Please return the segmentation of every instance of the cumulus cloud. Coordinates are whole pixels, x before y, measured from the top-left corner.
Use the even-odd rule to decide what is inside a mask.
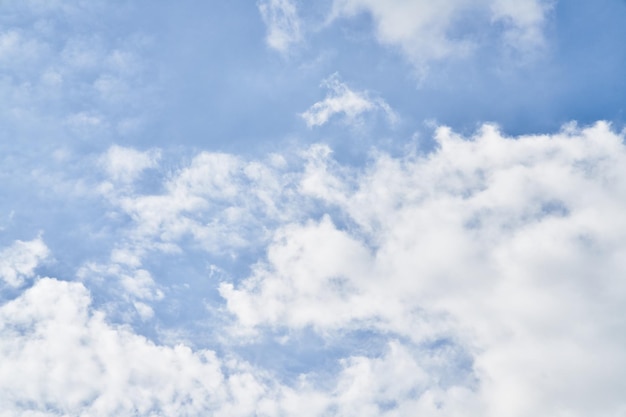
[[[301,114],[301,116],[309,127],[320,126],[326,124],[334,115],[342,115],[345,121],[350,124],[354,124],[359,122],[359,116],[365,113],[376,111],[381,111],[387,118],[389,122],[393,123],[397,120],[397,116],[388,104],[381,98],[371,98],[367,91],[357,92],[350,89],[346,84],[341,82],[337,74],[335,74],[322,82],[322,86],[330,90],[324,100],[315,103],[306,111]]]
[[[22,241],[18,240],[8,247],[0,250],[0,279],[6,284],[11,287],[18,287],[23,284],[25,280],[34,276],[36,268],[42,260],[46,259],[49,255],[49,251],[42,239],[39,237],[30,241]]]
[[[477,45],[476,36],[472,33],[456,36],[452,35],[452,29],[465,19],[479,20],[484,28],[495,24],[504,26],[503,36],[508,45],[513,48],[526,50],[541,44],[542,40],[542,29],[550,3],[542,0],[522,0],[518,1],[500,0],[484,0],[480,1],[452,0],[433,2],[426,0],[394,0],[390,1],[376,0],[334,0],[332,8],[331,19],[342,17],[351,17],[364,12],[370,14],[374,21],[376,37],[380,43],[400,48],[407,57],[422,70],[429,62],[448,58],[464,56],[471,52]]]
[[[322,334],[349,329],[371,329],[403,338],[406,347],[453,339],[471,358],[471,371],[478,383],[467,383],[450,392],[423,391],[413,399],[418,402],[432,401],[427,409],[435,415],[454,415],[462,410],[470,415],[503,415],[532,416],[550,411],[577,415],[612,415],[624,409],[623,392],[626,380],[613,369],[626,365],[624,307],[626,285],[622,277],[626,266],[621,257],[626,240],[626,223],[622,221],[626,198],[626,153],[622,136],[613,133],[603,122],[587,129],[566,131],[553,135],[506,138],[489,125],[468,140],[442,127],[437,132],[438,150],[428,155],[396,159],[381,154],[374,165],[362,171],[350,172],[333,170],[332,164],[314,171],[316,187],[302,188],[349,218],[353,226],[341,227],[330,217],[280,227],[268,249],[267,261],[257,265],[249,278],[239,285],[223,283],[220,290],[240,326],[302,329],[312,325]],[[385,414],[379,410],[362,411],[367,415]],[[389,406],[397,414],[403,405]],[[310,171],[302,177],[303,184],[309,180]]]
[[[261,0],[258,5],[262,17],[267,27],[267,35],[266,40],[268,45],[272,48],[284,53],[291,47],[301,41],[302,37],[301,21],[298,15],[296,6],[293,0]]]
[[[570,125],[552,135],[505,137],[493,126],[485,125],[469,139],[441,126],[435,133],[437,148],[429,153],[394,157],[374,153],[370,165],[352,169],[336,163],[328,146],[316,145],[296,157],[287,154],[253,161],[227,154],[203,152],[165,178],[158,194],[143,194],[132,186],[112,188],[104,194],[115,209],[129,215],[133,222],[122,242],[112,251],[110,272],[144,321],[153,315],[151,302],[159,299],[159,287],[142,261],[153,251],[171,250],[190,237],[209,253],[254,246],[265,255],[252,265],[248,278],[231,280],[227,274],[215,283],[232,320],[214,325],[230,335],[224,343],[256,343],[249,335],[299,334],[310,330],[331,345],[349,332],[365,332],[384,340],[386,349],[343,352],[322,385],[316,380],[316,370],[304,371],[295,382],[258,389],[258,398],[272,398],[269,415],[297,409],[294,404],[310,404],[310,414],[392,416],[421,412],[433,416],[536,416],[549,412],[580,416],[616,416],[623,410],[626,379],[614,370],[626,366],[624,306],[626,299],[623,253],[625,249],[626,151],[622,137],[604,123],[581,129]]]
[[[235,361],[223,362],[212,351],[204,350],[193,351],[184,345],[170,346],[156,345],[126,328],[108,325],[102,313],[90,310],[90,294],[83,284],[64,282],[44,277],[19,297],[0,307],[0,359],[3,364],[0,374],[0,401],[2,405],[1,416],[28,415],[44,416],[63,415],[80,415],[103,416],[128,415],[147,416],[151,415],[172,416],[209,414],[219,416],[272,415],[265,412],[275,393],[245,365]]]
[[[279,416],[299,414],[304,416],[333,415],[377,416],[385,414],[393,404],[401,404],[401,409],[410,410],[416,395],[430,385],[427,367],[433,364],[433,360],[417,359],[409,350],[395,342],[390,343],[385,354],[379,358],[356,356],[345,359],[340,365],[340,373],[326,390],[316,388],[303,377],[290,387],[275,381],[270,374],[234,357],[221,358],[211,350],[191,348],[181,344],[170,346],[156,344],[135,333],[128,327],[110,325],[103,313],[91,307],[91,294],[82,284],[42,278],[17,298],[0,306],[0,359],[4,365],[0,370],[0,400],[3,405],[1,416],[26,415],[42,416],[75,415],[109,416],[124,415],[151,416],[172,416],[209,414],[217,416]],[[433,400],[429,397],[418,401],[435,407]]]

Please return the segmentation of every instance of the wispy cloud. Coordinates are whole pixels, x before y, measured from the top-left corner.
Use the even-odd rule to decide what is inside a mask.
[[[358,124],[360,116],[365,113],[377,111],[381,111],[387,118],[390,123],[395,123],[398,117],[388,104],[381,98],[373,97],[366,91],[354,91],[341,81],[338,75],[334,74],[322,82],[322,86],[329,90],[327,96],[321,101],[315,103],[306,111],[300,114],[309,127],[321,126],[325,124],[335,115],[341,115],[348,124]]]
[[[24,284],[25,280],[34,276],[36,268],[42,260],[46,259],[49,255],[49,250],[43,241],[40,237],[30,241],[17,241],[7,248],[0,250],[0,279],[6,284],[11,287],[18,287]]]
[[[452,29],[457,27],[464,16],[471,16],[472,21],[469,27],[478,25],[477,32],[488,32],[492,25],[501,25],[506,43],[509,48],[529,50],[543,44],[543,27],[551,2],[540,0],[522,0],[515,2],[504,0],[493,0],[477,2],[468,2],[464,0],[447,0],[434,3],[427,0],[412,0],[408,1],[394,0],[334,0],[332,8],[331,19],[342,17],[351,17],[363,12],[370,14],[374,20],[376,37],[380,43],[400,48],[407,58],[415,64],[420,72],[424,73],[430,62],[451,58],[459,58],[467,55],[480,45],[481,34],[472,32],[456,36],[451,35]]]
[[[100,159],[100,163],[113,181],[127,182],[131,182],[136,179],[139,174],[146,169],[155,167],[160,156],[160,151],[154,149],[146,152],[138,151],[132,148],[123,147],[116,145],[112,145],[109,149]]]
[[[302,40],[302,24],[297,12],[296,3],[292,0],[261,0],[258,5],[262,17],[267,27],[267,35],[266,40],[268,45],[272,48],[284,53],[288,51],[292,46],[298,43]]]

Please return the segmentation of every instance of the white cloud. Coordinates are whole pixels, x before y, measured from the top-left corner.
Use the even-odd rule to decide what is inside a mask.
[[[321,126],[325,124],[335,115],[342,115],[346,122],[352,124],[358,124],[360,115],[369,112],[378,111],[382,111],[391,123],[395,123],[397,117],[389,105],[383,100],[379,98],[370,98],[368,91],[356,92],[350,89],[346,84],[341,82],[336,74],[323,81],[322,86],[330,90],[325,99],[314,104],[306,111],[300,115],[305,121],[309,127]]]
[[[48,257],[49,251],[42,239],[39,237],[30,241],[16,241],[10,246],[0,251],[0,279],[9,286],[14,287],[18,287],[24,283],[25,279],[34,277],[35,269],[41,261]]]
[[[143,253],[150,250],[177,251],[177,241],[184,236],[192,237],[203,249],[217,253],[228,253],[234,249],[256,244],[267,239],[268,228],[273,223],[296,217],[299,208],[289,202],[300,197],[294,192],[289,192],[290,187],[295,187],[294,178],[286,174],[285,161],[273,154],[268,161],[246,161],[236,156],[223,153],[202,152],[195,156],[190,163],[163,179],[162,194],[143,194],[132,186],[122,187],[108,182],[101,185],[100,190],[116,209],[131,217],[135,225],[128,233],[129,242],[123,247],[125,262],[137,264]],[[135,162],[138,158],[150,166],[157,161],[147,153],[127,155],[125,150],[124,157],[114,158],[122,162],[110,168],[117,175],[127,175],[126,167],[141,168],[143,164]],[[110,162],[111,150],[102,158]]]
[[[131,148],[114,145],[108,149],[107,153],[100,158],[100,163],[112,180],[127,183],[134,181],[145,169],[152,168],[156,166],[160,157],[160,150],[151,150],[143,152]]]
[[[329,218],[281,227],[270,244],[266,262],[257,264],[249,278],[239,285],[224,284],[219,288],[239,326],[303,329],[311,326],[324,335],[351,329],[367,329],[404,338],[403,349],[440,340],[454,340],[469,356],[474,380],[447,391],[428,384],[410,399],[391,407],[388,415],[403,415],[402,410],[428,410],[432,415],[531,416],[550,413],[578,416],[595,415],[617,415],[624,410],[623,394],[626,378],[613,370],[626,366],[624,307],[626,300],[625,265],[622,254],[626,247],[626,223],[621,215],[626,209],[626,150],[623,137],[613,133],[605,123],[585,129],[564,131],[554,135],[506,138],[489,125],[468,140],[443,127],[437,131],[438,150],[429,155],[396,159],[381,154],[374,165],[363,171],[337,171],[330,160],[326,167],[304,172],[301,183],[311,183],[310,175],[316,175],[315,186],[300,189],[339,210],[338,218],[348,217],[354,226],[340,228]],[[371,405],[360,405],[361,415],[386,415]],[[354,388],[354,395],[384,386],[384,380],[376,379],[372,388]],[[400,388],[407,377],[401,377],[395,385]],[[436,378],[442,370],[433,370],[429,376]]]
[[[281,52],[287,52],[292,45],[299,43],[302,38],[301,20],[298,16],[296,5],[292,0],[261,0],[258,5],[262,17],[267,27],[267,34],[266,41],[269,46]]]
[[[2,416],[25,415],[51,416],[62,415],[116,416],[123,415],[153,416],[210,415],[221,416],[247,416],[263,410],[264,402],[271,402],[273,394],[263,381],[252,373],[252,369],[236,361],[221,362],[212,351],[204,350],[194,351],[183,345],[169,347],[156,345],[126,328],[108,325],[102,313],[90,310],[90,293],[80,284],[43,278],[19,297],[0,306],[0,360],[3,364],[0,370],[0,399]]]
[[[150,302],[158,299],[158,287],[142,263],[152,251],[171,250],[189,237],[210,253],[235,253],[252,245],[267,255],[252,266],[249,278],[229,283],[227,274],[215,282],[233,319],[226,343],[250,343],[250,334],[263,335],[266,328],[291,333],[310,328],[330,342],[352,331],[371,331],[389,342],[386,353],[347,353],[323,386],[306,382],[313,373],[271,395],[253,383],[253,396],[275,414],[294,409],[294,404],[311,403],[310,414],[394,416],[419,412],[436,416],[536,416],[550,412],[580,416],[609,416],[621,413],[626,379],[614,370],[626,366],[624,307],[626,300],[623,253],[626,246],[626,223],[622,215],[626,207],[626,151],[622,138],[603,123],[583,129],[570,126],[557,134],[508,138],[487,124],[471,138],[463,138],[443,126],[436,131],[437,149],[428,154],[399,157],[377,154],[370,165],[358,169],[344,167],[332,160],[330,148],[315,144],[294,161],[293,154],[252,161],[226,154],[203,152],[163,180],[162,194],[142,194],[131,186],[114,186],[105,194],[115,209],[129,215],[134,223],[112,254],[107,274],[114,276],[143,321],[155,314]]]
[[[87,415],[98,417],[125,415],[149,416],[214,415],[219,417],[244,416],[274,417],[297,414],[305,417],[322,415],[363,416],[387,415],[383,411],[396,403],[409,412],[415,399],[433,406],[429,396],[416,396],[429,386],[430,378],[426,370],[434,362],[423,358],[419,364],[410,351],[396,342],[391,342],[381,358],[351,357],[343,360],[336,382],[329,381],[330,389],[317,390],[303,376],[290,387],[272,379],[272,375],[233,357],[222,359],[212,351],[202,349],[194,350],[182,344],[172,346],[158,345],[134,333],[127,327],[108,324],[103,313],[91,307],[90,292],[81,284],[43,278],[17,298],[0,306],[0,400],[3,405],[0,416],[27,415],[47,416],[68,415]],[[141,306],[147,315],[152,314],[149,306]],[[442,388],[436,392],[458,388]]]
[[[220,256],[237,256],[239,250],[261,245],[269,239],[273,224],[295,218],[300,206],[289,202],[299,198],[295,190],[294,178],[284,173],[288,165],[282,156],[271,154],[267,161],[246,161],[230,154],[203,152],[198,154],[187,164],[164,176],[158,193],[145,193],[134,181],[143,169],[157,167],[159,152],[152,150],[141,152],[133,149],[113,146],[98,159],[111,179],[96,187],[111,205],[111,216],[127,216],[133,221],[113,248],[108,262],[87,262],[79,269],[79,277],[85,282],[97,285],[105,279],[108,283],[105,289],[121,297],[121,303],[132,303],[131,309],[142,317],[150,316],[142,305],[163,299],[163,290],[143,265],[144,260],[155,253],[181,253],[181,241],[188,241],[195,247]],[[132,318],[127,315],[122,318],[127,321]]]
[[[487,27],[491,24],[500,24],[504,26],[504,38],[510,48],[526,50],[536,47],[542,43],[542,29],[551,2],[542,0],[482,0],[478,1],[458,0],[449,0],[434,2],[423,0],[334,0],[331,19],[342,17],[351,17],[363,12],[369,13],[374,20],[376,36],[380,43],[400,48],[405,55],[423,72],[430,61],[464,56],[471,52],[478,44],[474,38],[480,38],[471,33],[460,37],[451,35],[452,29],[463,19],[481,19],[483,27]]]
[[[117,248],[113,249],[108,263],[101,263],[89,262],[83,265],[77,272],[77,277],[84,282],[94,286],[106,282],[106,291],[115,295],[106,307],[110,316],[130,323],[137,316],[144,321],[153,317],[155,311],[148,303],[159,301],[164,298],[164,292],[154,279],[149,271],[142,267],[142,248]]]
[[[344,351],[333,368],[305,371],[290,382],[279,382],[280,376],[231,356],[220,357],[208,350],[154,344],[126,327],[108,324],[106,314],[91,307],[88,286],[42,277],[20,295],[0,307],[0,363],[0,401],[4,415],[199,415],[287,415],[396,416],[418,414],[446,417],[458,415],[527,417],[545,414],[615,416],[623,412],[626,378],[614,369],[626,368],[625,273],[626,225],[626,149],[622,137],[602,123],[583,129],[571,127],[553,135],[506,138],[492,126],[485,126],[471,138],[463,138],[443,126],[436,131],[437,149],[429,154],[395,158],[384,154],[373,155],[372,165],[351,170],[332,160],[329,147],[314,145],[294,165],[289,154],[250,162],[228,154],[202,153],[163,180],[162,194],[142,195],[130,184],[113,184],[106,194],[114,208],[129,214],[135,223],[111,253],[110,265],[86,265],[83,274],[100,274],[109,286],[114,278],[119,294],[144,322],[156,315],[153,303],[165,295],[142,261],[161,244],[178,245],[186,234],[206,244],[205,250],[233,246],[233,234],[244,243],[266,249],[266,256],[252,266],[249,278],[230,283],[227,275],[215,281],[232,316],[230,336],[223,341],[226,353],[237,343],[250,343],[249,332],[281,331],[288,336],[309,328],[331,344],[349,332],[368,332],[385,341],[379,351],[368,350],[366,337],[358,351]],[[2,252],[4,280],[18,284],[33,273],[47,252],[42,241],[17,242]]]

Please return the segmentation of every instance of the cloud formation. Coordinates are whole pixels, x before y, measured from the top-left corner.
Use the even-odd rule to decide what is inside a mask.
[[[266,40],[268,45],[272,48],[283,53],[287,52],[289,48],[301,41],[302,35],[301,21],[298,15],[296,6],[293,0],[262,0],[258,5],[262,17],[267,27],[267,35]]]
[[[0,416],[320,416],[397,417],[417,415],[445,417],[621,416],[625,415],[626,369],[626,260],[626,163],[625,132],[602,122],[580,128],[571,124],[552,134],[508,137],[491,124],[466,137],[454,132],[490,120],[505,121],[507,132],[538,131],[571,118],[621,120],[620,42],[622,6],[564,2],[551,14],[552,0],[366,0],[222,2],[199,2],[174,9],[168,2],[109,2],[102,0],[5,0],[0,20],[0,168]],[[453,127],[440,126],[423,147],[423,119],[445,120]],[[537,49],[545,59],[518,65]],[[417,95],[414,76],[429,72]],[[266,43],[257,39],[265,21]],[[320,133],[337,147],[320,142]]]
[[[103,166],[106,172],[113,181],[127,182],[131,182],[136,179],[139,174],[144,170],[150,168],[155,167],[160,156],[158,151],[154,150],[143,152],[138,151],[132,148],[122,147],[114,144],[100,160],[101,165]]]
[[[8,247],[0,250],[0,280],[10,287],[18,287],[24,284],[25,280],[34,276],[36,268],[42,260],[46,259],[49,255],[49,250],[41,238],[39,237],[30,241],[22,241],[18,240]]]
[[[131,182],[103,193],[113,207],[131,214],[132,225],[112,253],[105,273],[117,279],[121,291],[145,321],[153,315],[151,304],[167,293],[144,264],[145,259],[166,249],[163,244],[182,246],[187,234],[200,242],[234,235],[264,251],[244,280],[229,275],[213,283],[223,298],[210,307],[231,315],[211,324],[224,334],[225,355],[180,344],[157,344],[135,333],[129,326],[113,325],[107,315],[91,305],[90,279],[81,284],[40,277],[25,291],[0,306],[0,361],[0,397],[5,415],[122,415],[287,415],[396,416],[417,413],[434,416],[536,416],[549,410],[555,414],[613,416],[623,411],[626,379],[614,370],[626,367],[624,306],[626,299],[623,253],[625,245],[626,158],[624,138],[604,123],[581,129],[571,125],[556,134],[505,138],[494,126],[486,125],[468,139],[442,126],[436,133],[437,150],[398,157],[375,153],[369,166],[354,169],[338,164],[327,146],[317,145],[298,155],[303,160],[290,166],[288,154],[253,161],[221,153],[202,152],[163,181],[162,194],[141,194]],[[235,353],[237,347],[280,335],[274,352],[288,351],[290,338],[309,330],[330,347],[347,334],[362,332],[359,348],[335,353],[333,366],[304,370],[291,381]],[[4,279],[14,282],[33,273],[45,245],[39,240],[15,243],[2,252]],[[216,220],[221,227],[210,233],[195,233]],[[367,347],[372,336],[383,342],[380,348]],[[242,207],[237,216],[225,215],[233,206]],[[209,254],[220,250],[219,246],[202,246]],[[292,211],[281,213],[282,204]]]
[[[109,325],[103,313],[90,310],[90,294],[82,284],[43,278],[16,299],[0,306],[0,359],[3,364],[0,374],[0,399],[2,416],[27,415],[31,416],[76,415],[104,416],[125,415],[189,416],[210,413],[217,416],[247,416],[256,413],[267,415],[266,408],[273,398],[267,386],[242,364],[235,361],[221,362],[212,351],[193,351],[184,345],[170,346],[159,346],[125,328]]]
[[[523,0],[515,2],[507,0],[483,0],[474,2],[463,0],[447,0],[434,3],[427,0],[390,0],[334,0],[332,6],[331,18],[352,17],[361,13],[368,13],[374,20],[376,38],[381,44],[398,47],[422,72],[430,61],[467,56],[480,42],[480,36],[470,28],[479,26],[478,32],[488,32],[493,25],[501,25],[503,29],[503,37],[508,47],[523,50],[527,50],[539,46],[543,41],[543,25],[551,3],[543,0]],[[455,33],[462,26],[469,28],[467,32]]]
[[[240,285],[222,284],[220,290],[241,326],[297,329],[311,326],[322,334],[364,328],[400,337],[411,347],[450,339],[471,356],[471,370],[479,385],[461,385],[467,391],[442,394],[436,415],[451,415],[463,409],[469,415],[504,415],[531,416],[549,410],[583,416],[588,414],[611,415],[624,406],[621,394],[626,381],[611,370],[626,363],[623,316],[626,286],[622,278],[625,266],[620,256],[626,240],[626,223],[620,220],[626,199],[625,166],[626,154],[622,137],[611,132],[605,123],[582,130],[564,131],[556,135],[507,138],[488,125],[469,140],[441,127],[435,135],[439,148],[430,155],[395,159],[381,154],[374,165],[362,172],[346,174],[325,165],[305,174],[301,183],[316,184],[302,191],[338,209],[342,216],[287,225],[279,229],[270,245],[266,262],[256,265],[252,275]],[[341,227],[335,222],[347,215],[352,226]],[[433,393],[426,389],[422,401]]]
[[[359,123],[359,118],[362,114],[375,111],[380,111],[386,116],[389,122],[393,124],[397,121],[398,117],[388,104],[382,98],[371,98],[367,91],[356,92],[349,88],[345,83],[341,82],[338,75],[334,74],[322,82],[322,86],[329,90],[327,96],[321,101],[315,103],[306,111],[301,114],[308,127],[313,127],[325,125],[334,115],[341,115],[346,123],[353,125]]]

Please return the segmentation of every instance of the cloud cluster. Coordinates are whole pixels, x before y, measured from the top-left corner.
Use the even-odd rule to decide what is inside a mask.
[[[483,45],[486,38],[495,33],[506,49],[520,52],[525,56],[544,45],[544,26],[554,1],[550,0],[481,0],[477,1],[459,0],[449,0],[434,2],[425,0],[332,0],[326,19],[328,24],[344,18],[353,18],[364,13],[370,15],[374,24],[374,36],[379,43],[400,50],[423,76],[430,63],[447,59],[454,59],[466,57]],[[286,52],[302,40],[305,21],[298,16],[296,4],[293,0],[264,0],[259,3],[260,13],[267,27],[267,44],[280,52]]]
[[[100,416],[130,415],[151,416],[190,416],[208,413],[218,416],[272,415],[265,411],[272,402],[272,390],[244,365],[236,361],[222,362],[210,351],[193,351],[185,346],[158,346],[127,328],[108,325],[102,313],[90,309],[90,294],[82,284],[65,282],[43,277],[19,297],[0,306],[0,359],[3,365],[0,371],[0,416],[75,416],[79,415]]]
[[[431,415],[454,415],[464,409],[468,415],[503,415],[530,416],[549,412],[576,415],[614,415],[625,406],[621,394],[626,386],[626,380],[613,369],[626,366],[624,304],[626,293],[623,255],[626,239],[626,223],[621,220],[626,198],[626,152],[622,137],[612,132],[604,123],[582,130],[571,128],[555,135],[507,138],[488,125],[468,141],[443,127],[437,131],[438,150],[428,155],[395,159],[381,154],[374,165],[360,173],[333,170],[331,160],[303,174],[301,191],[336,208],[343,216],[281,226],[268,249],[267,261],[257,264],[251,276],[239,285],[223,283],[220,290],[240,326],[298,329],[312,327],[323,335],[351,329],[369,329],[401,338],[406,346],[420,346],[450,339],[471,356],[471,370],[479,385],[460,386],[469,391],[441,394]],[[427,388],[418,397],[424,400],[434,393]],[[475,412],[468,412],[465,406],[477,407]]]
[[[27,291],[0,307],[2,363],[12,364],[0,370],[3,409],[10,415],[28,410],[34,415],[188,415],[208,412],[214,415],[286,415],[397,416],[419,413],[431,416],[533,416],[546,414],[614,416],[624,412],[625,377],[614,370],[626,367],[624,333],[626,222],[622,220],[626,198],[626,149],[623,137],[602,122],[585,129],[567,126],[557,134],[507,138],[489,124],[467,139],[442,126],[436,133],[437,148],[428,154],[408,154],[398,158],[376,153],[367,167],[349,168],[334,162],[329,147],[316,144],[291,163],[289,154],[255,161],[227,154],[203,152],[164,178],[160,193],[141,194],[132,183],[112,181],[101,189],[113,208],[129,214],[133,225],[111,254],[109,270],[140,314],[148,318],[161,286],[142,263],[155,253],[183,246],[188,236],[209,253],[251,245],[266,249],[246,278],[213,282],[224,301],[220,308],[232,318],[212,325],[231,336],[223,340],[226,352],[234,352],[236,346],[279,335],[275,354],[288,353],[290,337],[310,330],[330,347],[348,333],[360,334],[360,349],[343,351],[333,366],[302,371],[293,381],[285,380],[257,360],[254,367],[241,358],[217,355],[209,350],[154,344],[127,327],[108,324],[107,316],[90,306],[89,279],[83,284],[40,278]],[[2,252],[6,270],[16,270],[24,245],[18,242]],[[128,157],[143,160],[154,153],[116,149]],[[37,260],[31,261],[18,273],[32,276]],[[381,348],[368,349],[369,336],[383,341]]]

